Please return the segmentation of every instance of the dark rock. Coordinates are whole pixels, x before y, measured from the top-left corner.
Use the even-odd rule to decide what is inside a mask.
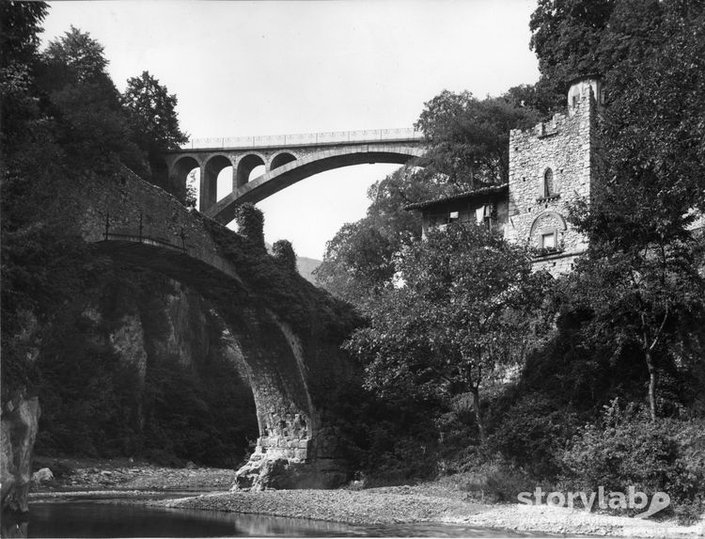
[[[27,399],[23,392],[19,392],[2,407],[0,442],[0,473],[2,509],[17,512],[28,512],[27,495],[32,476],[32,457],[35,439],[37,434],[40,409],[38,397]]]

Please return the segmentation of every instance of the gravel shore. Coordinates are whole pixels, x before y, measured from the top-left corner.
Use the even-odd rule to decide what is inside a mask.
[[[257,513],[286,517],[305,518],[339,522],[355,525],[421,522],[441,522],[447,518],[460,518],[487,508],[483,505],[465,502],[456,497],[431,495],[421,487],[387,487],[355,491],[347,490],[307,490],[212,493],[195,497],[158,501],[153,504],[177,508],[182,508]]]
[[[549,534],[660,538],[684,538],[705,537],[705,524],[690,526],[678,526],[671,522],[660,522],[590,513],[584,511],[545,506],[531,506],[519,504],[487,505],[464,501],[461,494],[431,485],[380,488],[355,491],[344,490],[326,491],[311,490],[211,493],[195,497],[149,502],[167,507],[266,514],[285,517],[305,518],[339,522],[354,525],[426,522]]]
[[[465,493],[448,482],[442,483],[434,482],[418,485],[363,489],[266,491],[262,492],[226,491],[233,482],[234,470],[199,468],[167,468],[122,461],[63,461],[59,464],[72,470],[56,481],[37,488],[33,496],[52,497],[81,490],[103,498],[111,492],[110,499],[175,508],[271,515],[280,517],[301,518],[363,526],[414,523],[444,524],[548,534],[690,539],[705,536],[705,522],[690,526],[678,526],[673,522],[660,522],[607,515],[547,506],[533,506],[518,504],[489,505],[469,501]],[[186,497],[145,500],[145,491],[165,493]]]

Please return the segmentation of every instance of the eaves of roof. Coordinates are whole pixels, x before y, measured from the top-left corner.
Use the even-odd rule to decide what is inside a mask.
[[[493,195],[508,194],[508,183],[503,184],[491,186],[455,194],[432,200],[419,202],[410,204],[404,207],[405,210],[422,210],[430,208],[437,205],[445,204],[449,202],[461,201],[465,200],[470,201],[488,197]]]

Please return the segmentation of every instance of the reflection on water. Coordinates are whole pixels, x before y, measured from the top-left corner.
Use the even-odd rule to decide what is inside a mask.
[[[67,537],[82,538],[143,537],[219,537],[264,536],[313,537],[329,536],[386,537],[432,536],[437,537],[503,537],[520,535],[511,532],[455,526],[416,524],[373,526],[352,526],[336,523],[259,515],[161,508],[135,505],[73,501],[64,503],[52,502],[32,503],[29,518],[19,519],[4,515],[2,521],[2,537]]]

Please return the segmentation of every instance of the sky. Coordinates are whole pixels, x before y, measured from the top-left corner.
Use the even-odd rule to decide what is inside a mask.
[[[88,33],[103,45],[110,75],[121,91],[129,78],[147,70],[177,96],[180,125],[192,138],[227,137],[411,127],[427,102],[443,90],[458,91],[468,90],[478,97],[501,94],[513,85],[534,83],[538,78],[537,60],[529,48],[529,19],[537,0],[312,0],[222,1],[125,0],[117,1],[50,2],[50,11],[44,23],[44,44],[62,35],[72,25]],[[395,170],[399,165],[376,164],[347,167],[309,177],[257,204],[265,215],[265,237],[268,242],[289,238],[298,255],[321,259],[327,242],[343,224],[363,218],[370,201],[365,197],[369,186]]]

